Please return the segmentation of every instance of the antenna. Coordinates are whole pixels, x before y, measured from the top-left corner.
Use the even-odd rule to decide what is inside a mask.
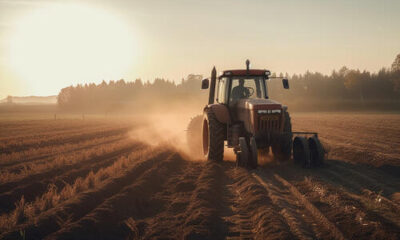
[[[247,58],[246,63],[246,70],[249,71],[250,66],[250,62]]]

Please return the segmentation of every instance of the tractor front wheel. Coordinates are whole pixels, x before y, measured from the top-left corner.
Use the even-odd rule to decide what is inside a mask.
[[[249,149],[245,137],[239,137],[239,148],[240,148],[238,152],[236,152],[236,166],[239,167],[247,167],[249,162]]]
[[[248,167],[253,169],[257,168],[258,162],[258,151],[255,139],[256,138],[252,137],[250,139],[250,156],[249,160]]]

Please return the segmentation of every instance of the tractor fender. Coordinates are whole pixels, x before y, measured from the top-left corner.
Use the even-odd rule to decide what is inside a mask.
[[[206,106],[204,110],[209,109],[211,109],[214,113],[218,121],[224,124],[230,122],[230,117],[228,108],[224,105],[220,104],[210,104]]]

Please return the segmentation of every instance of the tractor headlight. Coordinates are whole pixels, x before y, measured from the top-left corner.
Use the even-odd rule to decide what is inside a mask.
[[[276,109],[274,110],[258,110],[258,114],[275,114],[279,113],[280,115],[281,111],[280,109]]]
[[[277,110],[272,110],[271,113],[281,113],[281,110],[279,109],[275,109]]]

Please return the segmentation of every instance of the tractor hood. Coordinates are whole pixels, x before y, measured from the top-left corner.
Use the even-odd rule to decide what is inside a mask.
[[[287,107],[276,101],[268,99],[239,99],[235,105],[233,113],[234,119],[238,121],[242,121],[247,132],[249,132],[255,135],[259,133],[260,131],[264,132],[281,131],[282,113],[284,111],[286,111]]]
[[[280,111],[283,107],[282,104],[276,101],[268,99],[242,99],[237,102],[237,108],[241,109],[256,110],[276,110],[280,109]]]

